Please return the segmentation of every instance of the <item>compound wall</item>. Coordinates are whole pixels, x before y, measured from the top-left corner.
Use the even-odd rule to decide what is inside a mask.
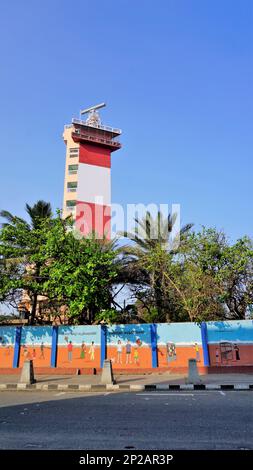
[[[2,367],[6,367],[10,368],[13,364],[14,354],[15,339],[16,333],[16,329],[15,327],[11,327],[5,326],[7,327],[0,327],[0,368]]]
[[[151,324],[145,324],[137,325],[131,324],[129,325],[116,325],[108,327],[106,335],[107,358],[112,360],[113,368],[125,368],[129,369],[148,368],[152,368],[151,335]]]
[[[207,323],[207,337],[210,361],[210,366],[249,366],[253,364],[253,320],[246,320],[244,321],[236,321],[214,322]]]
[[[52,328],[47,326],[43,327],[32,326],[34,327],[23,327],[21,330],[21,336],[19,356],[19,366],[22,367],[24,360],[28,359],[32,359],[35,367],[49,367],[51,362],[52,331]]]
[[[224,367],[239,366],[253,366],[253,320],[210,322],[201,324],[187,323],[136,324],[104,326],[95,325],[65,326],[36,326],[22,327],[4,326],[0,327],[0,370],[22,367],[24,359],[33,359],[35,368],[95,369],[102,367],[105,358],[111,359],[114,368],[132,370],[156,368],[163,369],[174,369],[187,368],[189,358],[195,358],[200,366]]]
[[[101,333],[101,326],[93,326],[85,325],[83,326],[60,326],[58,329],[58,336],[57,367],[72,367],[81,369],[87,367],[100,367],[100,355]]]
[[[161,323],[163,324],[157,324],[157,344],[158,366],[163,367],[177,368],[178,367],[187,367],[189,358],[195,358],[200,365],[204,366],[203,357],[202,344],[201,329],[200,325],[193,323],[175,323],[167,324]]]

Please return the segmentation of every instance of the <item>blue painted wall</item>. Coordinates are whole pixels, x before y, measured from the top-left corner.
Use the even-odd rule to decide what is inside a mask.
[[[97,325],[81,325],[77,326],[58,326],[58,346],[65,346],[67,341],[72,341],[73,345],[81,345],[83,341],[89,345],[94,341],[95,345],[100,345],[100,338],[101,336],[100,331],[101,327]]]
[[[40,346],[42,342],[43,342],[45,346],[47,346],[51,347],[52,343],[52,327],[50,326],[24,326],[26,327],[22,327],[21,342],[21,346],[25,345],[36,346]]]
[[[157,343],[163,345],[164,345],[168,342],[172,342],[178,345],[186,346],[191,345],[195,343],[201,344],[201,329],[200,325],[194,323],[187,322],[183,323],[169,323],[171,324],[163,323],[157,323]]]
[[[8,345],[10,345],[14,346],[15,340],[15,335],[16,327],[10,326],[3,326],[1,327],[0,328],[0,347],[4,347]]]
[[[140,339],[143,345],[151,346],[151,337],[150,324],[137,324],[139,325],[131,324],[127,325],[123,324],[121,325],[113,325],[107,327],[107,342],[108,346],[117,344],[118,340],[125,341],[129,340],[132,344],[136,343],[136,340]]]
[[[227,321],[211,322],[207,322],[207,335],[209,344],[221,342],[225,341],[237,343],[253,343],[253,320],[242,320],[240,321]]]
[[[16,336],[16,328],[14,327],[4,326],[0,328],[0,367],[15,367],[19,360],[19,347],[15,348]],[[15,361],[13,360],[15,356]]]

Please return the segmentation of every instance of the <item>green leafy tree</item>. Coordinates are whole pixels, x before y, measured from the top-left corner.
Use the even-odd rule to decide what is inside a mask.
[[[3,273],[0,282],[0,298],[17,307],[22,295],[23,283],[31,300],[32,306],[30,320],[31,324],[34,324],[37,306],[37,301],[41,288],[41,283],[40,272],[41,266],[40,262],[37,258],[38,247],[42,245],[45,240],[45,232],[42,226],[45,221],[50,221],[52,217],[52,211],[51,204],[42,200],[40,200],[32,206],[26,203],[26,211],[29,216],[29,222],[22,218],[15,216],[8,211],[4,210],[0,211],[0,216],[5,219],[0,235],[0,261]]]
[[[68,314],[70,322],[75,323],[93,323],[98,313],[105,309],[107,310],[111,308],[111,304],[112,296],[110,287],[117,275],[117,270],[115,266],[115,260],[117,253],[107,244],[93,238],[77,238],[72,230],[67,230],[63,224],[55,224],[51,229],[48,235],[45,247],[45,255],[48,261],[43,269],[43,276],[47,279],[43,285],[49,299],[53,299],[61,302],[68,307]]]
[[[186,274],[188,270],[196,269],[199,277],[201,276],[206,279],[210,279],[209,285],[213,284],[213,292],[219,291],[218,299],[223,311],[223,318],[238,319],[243,319],[247,310],[247,306],[253,302],[253,246],[252,241],[248,237],[244,237],[238,240],[233,244],[229,243],[224,233],[211,228],[207,228],[203,227],[201,232],[196,233],[192,233],[188,240],[188,246],[186,256],[187,261],[184,266]],[[217,316],[221,313],[217,305]],[[212,297],[209,293],[211,302]]]
[[[0,283],[0,298],[10,302],[11,298],[18,297],[20,301],[21,294],[25,289],[31,300],[30,324],[34,324],[37,306],[38,295],[42,294],[44,281],[41,275],[44,260],[42,259],[41,252],[43,249],[52,220],[52,213],[50,204],[43,201],[38,201],[33,207],[26,205],[27,212],[30,216],[30,222],[18,217],[14,216],[9,211],[1,211],[0,215],[5,219],[0,234],[0,258],[3,272]]]
[[[243,237],[234,244],[225,248],[222,258],[222,265],[220,269],[217,273],[216,277],[223,287],[223,301],[226,306],[227,314],[230,317],[234,319],[244,319],[245,317],[248,306],[253,303],[253,242],[247,237]]]
[[[21,298],[21,291],[14,289],[12,285],[13,281],[18,277],[19,273],[16,261],[11,260],[7,260],[7,261],[0,256],[0,303],[5,303],[14,308],[15,310],[18,306]]]
[[[197,322],[224,319],[225,313],[222,303],[222,289],[216,279],[211,275],[202,271],[200,267],[188,261],[184,262],[183,269],[172,277],[170,273],[165,273],[165,278],[167,282],[168,289],[174,291],[180,305],[178,319],[185,321]]]
[[[155,219],[148,211],[146,215],[143,219],[136,218],[134,231],[129,233],[125,231],[124,235],[133,243],[123,247],[122,251],[129,260],[129,266],[136,278],[136,286],[133,290],[135,295],[139,302],[143,302],[148,316],[158,321],[171,321],[178,317],[178,313],[179,304],[173,288],[169,289],[164,276],[165,272],[175,271],[175,265],[174,260],[179,250],[183,249],[189,233],[193,224],[188,224],[182,227],[176,238],[172,243],[171,237],[176,219],[176,215],[172,216],[170,215],[166,218],[159,211]]]
[[[104,309],[96,313],[95,318],[96,322],[103,324],[108,324],[110,325],[118,322],[120,317],[119,313],[116,309],[112,308],[108,308],[110,309]]]
[[[62,305],[66,307],[70,322],[76,323],[83,322],[93,323],[97,313],[104,309],[110,309],[112,300],[112,285],[119,271],[117,260],[117,251],[113,249],[112,243],[98,240],[94,238],[88,239],[77,237],[70,219],[62,221],[59,212],[57,218],[49,217],[37,219],[34,227],[19,218],[14,218],[1,229],[0,236],[0,252],[1,266],[13,265],[12,271],[6,272],[5,277],[1,276],[0,289],[0,296],[7,298],[12,292],[17,293],[25,290],[33,301],[31,313],[30,322],[33,325],[36,320],[36,310],[37,300],[39,295],[46,297],[48,305]]]

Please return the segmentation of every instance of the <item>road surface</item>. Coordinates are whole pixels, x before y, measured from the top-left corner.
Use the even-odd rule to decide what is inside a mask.
[[[87,394],[70,394],[62,392],[0,392],[0,449],[66,449],[89,450],[136,449],[140,450],[211,449],[253,449],[253,392],[205,392],[162,392]]]

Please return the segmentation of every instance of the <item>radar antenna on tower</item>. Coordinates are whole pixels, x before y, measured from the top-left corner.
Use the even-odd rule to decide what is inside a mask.
[[[102,108],[106,106],[105,102],[100,104],[96,105],[85,109],[80,111],[80,114],[81,116],[88,113],[88,116],[86,120],[86,124],[92,126],[99,126],[101,125],[101,121],[100,116],[97,110]]]

